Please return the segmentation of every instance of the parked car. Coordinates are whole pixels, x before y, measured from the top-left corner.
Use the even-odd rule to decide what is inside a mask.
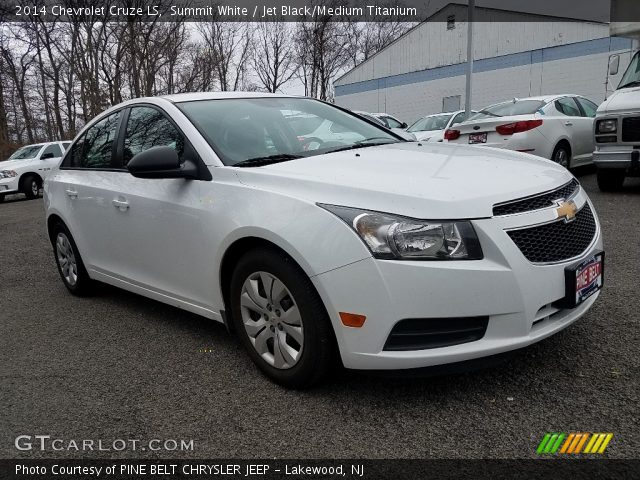
[[[390,115],[382,113],[372,113],[361,111],[355,111],[353,112],[369,120],[379,124],[387,128],[408,141],[416,141],[416,135],[406,131],[407,124]]]
[[[448,129],[464,121],[466,115],[464,110],[428,115],[419,119],[406,129],[408,132],[413,133],[418,141],[437,142],[443,142],[444,138],[444,132]],[[475,114],[478,112],[472,111],[471,114]]]
[[[95,281],[101,281],[222,322],[235,331],[252,360],[270,378],[289,387],[306,387],[328,374],[338,358],[347,368],[383,370],[416,368],[468,360],[523,347],[558,332],[580,318],[594,303],[602,286],[602,238],[597,216],[585,191],[564,167],[529,155],[472,147],[404,142],[385,129],[331,105],[312,99],[259,93],[226,92],[175,95],[131,100],[113,107],[87,124],[45,183],[44,195],[47,227],[61,279],[71,294],[89,294]],[[355,141],[321,144],[311,151],[286,117],[293,111],[339,124],[359,137]]]
[[[636,149],[640,141],[640,52],[636,52],[622,78],[615,92],[597,108],[595,124],[595,141],[594,162],[597,167],[597,180],[600,189],[604,191],[613,191],[618,190],[622,187],[626,176],[640,176],[640,150]],[[619,64],[619,57],[615,56],[610,64],[610,75],[617,75]]]
[[[18,193],[24,193],[28,199],[32,199],[38,196],[44,180],[52,169],[59,163],[65,148],[69,146],[71,142],[49,142],[23,146],[11,155],[6,161],[0,162],[0,202],[4,201],[6,195]]]
[[[528,153],[552,160],[567,168],[576,167],[591,163],[594,146],[593,133],[593,123],[597,105],[585,98],[577,95],[551,95],[546,96],[515,99],[484,108],[468,120],[445,132],[445,139],[452,143],[478,145],[509,149]]]

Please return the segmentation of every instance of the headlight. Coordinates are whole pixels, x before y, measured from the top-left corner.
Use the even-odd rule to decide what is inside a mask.
[[[12,178],[17,176],[17,172],[16,172],[12,170],[1,170],[0,173],[0,178]]]
[[[317,204],[340,218],[354,229],[376,258],[385,259],[444,260],[453,260],[457,259],[472,260],[482,259],[483,255],[478,238],[473,227],[469,221],[451,221],[445,222],[420,220],[383,213],[333,205]]]
[[[597,122],[596,131],[598,134],[603,133],[612,133],[617,131],[617,119],[609,119],[607,120],[598,120]]]

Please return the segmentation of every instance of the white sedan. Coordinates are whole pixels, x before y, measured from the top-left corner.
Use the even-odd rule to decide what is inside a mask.
[[[445,139],[453,143],[496,147],[524,152],[550,159],[567,168],[576,167],[591,163],[594,149],[593,123],[597,105],[583,97],[575,95],[552,95],[517,99],[486,107],[468,120],[445,132]]]
[[[419,119],[407,128],[407,132],[413,133],[418,141],[437,142],[443,142],[445,131],[464,121],[466,115],[464,110],[428,115]],[[472,111],[471,114],[475,114],[478,112]]]
[[[98,280],[222,322],[235,331],[253,362],[272,380],[290,387],[305,387],[327,376],[337,361],[352,369],[408,369],[464,361],[524,347],[560,331],[583,316],[594,303],[602,286],[603,253],[600,225],[587,194],[567,170],[549,161],[511,152],[454,145],[404,142],[385,129],[329,104],[312,99],[269,94],[235,92],[188,94],[130,100],[111,108],[86,125],[44,185],[47,229],[62,282],[73,295],[89,294]],[[358,136],[358,140],[321,142],[311,150],[287,118],[293,111],[327,120]]]

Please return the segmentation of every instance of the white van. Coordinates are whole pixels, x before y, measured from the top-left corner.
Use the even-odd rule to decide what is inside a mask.
[[[597,167],[597,178],[599,187],[603,191],[612,191],[619,190],[622,186],[626,176],[640,176],[640,51],[635,53],[615,92],[598,107],[594,124],[595,143],[594,162]],[[616,54],[611,59],[609,66],[609,75],[616,75],[618,71],[619,58]]]

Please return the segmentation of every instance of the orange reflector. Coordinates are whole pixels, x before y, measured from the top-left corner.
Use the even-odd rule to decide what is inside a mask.
[[[350,327],[359,328],[363,326],[366,320],[366,316],[362,315],[344,312],[339,312],[340,317],[343,325]]]

